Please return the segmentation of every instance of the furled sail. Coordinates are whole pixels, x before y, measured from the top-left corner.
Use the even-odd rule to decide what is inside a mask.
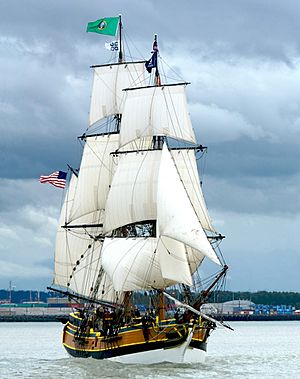
[[[85,215],[95,211],[104,209],[113,171],[113,157],[109,154],[118,148],[118,142],[119,138],[118,134],[112,134],[108,135],[104,135],[91,137],[87,138],[84,148],[75,194],[70,216],[67,220],[68,223],[77,219]]]
[[[173,137],[178,139],[195,143],[196,141],[187,107],[185,89],[186,83],[175,85],[168,85],[130,89],[126,91],[126,96],[122,118],[122,124],[120,136],[120,145],[123,146],[130,142],[143,137],[156,135]]]
[[[136,222],[147,220],[156,220],[156,208],[157,180],[161,154],[161,151],[156,150],[154,151],[134,152],[126,154],[120,154],[117,168],[111,184],[111,188],[108,197],[105,209],[105,216],[104,231],[108,232],[119,227]]]
[[[167,238],[163,242],[156,238],[148,237],[150,238],[105,238],[101,259],[103,267],[110,277],[113,283],[114,289],[118,291],[127,291],[143,289],[163,288],[179,282],[191,285],[192,281],[191,275],[183,245],[182,246],[176,241]]]
[[[125,62],[127,63],[112,64],[92,67],[94,70],[94,74],[89,118],[89,126],[91,126],[101,119],[108,116],[122,113],[123,99],[125,94],[122,90],[129,87],[143,85],[144,79],[144,62]]]
[[[161,162],[159,172],[158,182],[157,203],[158,214],[157,215],[158,231],[160,235],[166,236],[177,240],[199,251],[215,263],[220,264],[218,257],[211,246],[205,234],[184,188],[181,182],[167,147],[164,145],[162,152]]]
[[[203,228],[212,232],[216,232],[213,226],[209,215],[200,184],[199,176],[196,163],[195,154],[193,150],[170,150],[171,154],[177,169],[179,175],[182,182],[199,220]]]

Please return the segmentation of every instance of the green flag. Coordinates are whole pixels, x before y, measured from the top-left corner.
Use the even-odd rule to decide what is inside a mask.
[[[89,22],[87,26],[87,32],[93,32],[101,34],[114,36],[116,35],[119,19],[118,17],[112,17],[108,18],[103,18],[93,22]]]

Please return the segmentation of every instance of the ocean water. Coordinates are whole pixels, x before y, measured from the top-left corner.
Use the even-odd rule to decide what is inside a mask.
[[[132,365],[124,365],[107,361],[99,361],[91,359],[75,359],[68,356],[61,345],[61,336],[62,324],[56,323],[0,323],[0,378],[47,378],[51,379],[78,378],[92,379],[99,378],[131,378],[140,379],[149,378],[154,379],[191,378],[223,378],[257,378],[261,379],[270,378],[300,378],[300,321],[272,322],[232,322],[231,326],[236,330],[218,329],[212,334],[209,343],[206,364],[186,364]]]

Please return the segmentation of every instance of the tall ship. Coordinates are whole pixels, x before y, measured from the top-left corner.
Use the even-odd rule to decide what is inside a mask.
[[[203,195],[196,161],[206,153],[206,147],[197,143],[188,110],[186,95],[187,82],[183,81],[168,83],[160,73],[160,59],[156,35],[149,61],[128,61],[124,58],[121,17],[119,17],[119,38],[116,56],[118,62],[92,66],[93,80],[88,128],[80,138],[83,146],[81,164],[78,170],[70,168],[71,175],[61,212],[56,240],[53,284],[51,288],[79,302],[64,326],[62,344],[71,356],[84,358],[107,359],[124,363],[203,362],[209,336],[219,322],[202,311],[212,292],[217,290],[224,283],[227,267],[219,250],[219,244],[223,237],[213,227]],[[209,278],[201,278],[201,266],[204,260],[210,260],[215,271]]]

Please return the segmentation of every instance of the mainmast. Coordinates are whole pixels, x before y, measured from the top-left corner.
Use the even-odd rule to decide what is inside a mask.
[[[158,68],[158,64],[157,59],[158,51],[157,34],[154,35],[153,50],[153,55],[155,55],[155,61],[156,65],[155,70],[155,79],[154,77],[155,84],[156,86],[160,86],[161,84],[160,76]],[[153,139],[153,148],[157,148],[157,149],[161,150],[163,145],[164,139],[164,137],[162,136],[154,136]]]
[[[155,79],[155,84],[156,86],[160,86],[161,84],[160,75],[159,73],[157,59],[158,51],[157,34],[155,34],[154,37],[153,50],[153,54],[155,54],[156,62]]]
[[[121,63],[123,62],[123,58],[122,45],[122,26],[121,13],[119,16],[119,53],[118,62]]]
[[[154,35],[154,40],[152,50],[152,55],[150,59],[145,63],[145,67],[150,74],[155,67],[154,86],[161,86],[161,81],[159,72],[158,67],[158,59],[157,61],[158,55],[158,51],[157,34]],[[154,135],[153,138],[153,149],[156,149],[161,150],[162,148],[164,137],[162,136],[158,136]]]

